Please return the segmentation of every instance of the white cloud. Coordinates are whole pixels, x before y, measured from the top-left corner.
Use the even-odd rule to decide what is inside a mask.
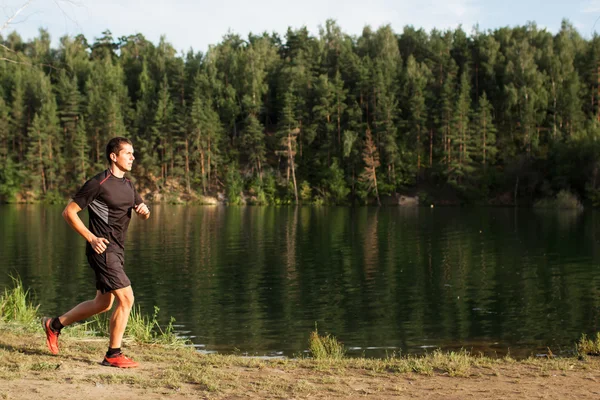
[[[599,13],[600,11],[600,0],[590,0],[583,4],[582,3],[581,12],[586,13]]]

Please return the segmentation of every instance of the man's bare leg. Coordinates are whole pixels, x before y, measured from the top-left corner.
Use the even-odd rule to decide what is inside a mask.
[[[134,368],[138,366],[138,363],[127,357],[121,351],[122,340],[128,320],[134,301],[134,297],[131,285],[127,287],[112,291],[118,302],[118,304],[111,317],[110,322],[110,340],[109,348],[101,365],[123,368]]]
[[[42,325],[46,334],[46,342],[49,349],[53,354],[58,354],[59,350],[58,343],[58,337],[63,327],[97,314],[105,312],[111,309],[115,296],[111,293],[102,294],[101,291],[97,291],[95,299],[83,302],[79,304],[63,315],[57,318],[52,318],[46,317],[42,318]]]
[[[115,349],[121,347],[123,337],[128,320],[134,301],[134,295],[131,286],[120,289],[110,292],[117,298],[118,304],[111,317],[110,322],[110,338],[109,347]]]
[[[67,326],[75,322],[86,319],[94,315],[108,311],[112,308],[113,302],[115,297],[111,292],[103,294],[98,290],[95,298],[81,303],[66,313],[59,317],[59,320],[62,325]]]

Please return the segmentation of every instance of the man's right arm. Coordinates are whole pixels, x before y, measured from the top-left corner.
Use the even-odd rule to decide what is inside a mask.
[[[88,241],[96,253],[100,254],[105,251],[109,243],[108,239],[96,237],[83,223],[77,213],[82,210],[79,205],[72,200],[65,208],[62,214],[67,223],[87,241]]]

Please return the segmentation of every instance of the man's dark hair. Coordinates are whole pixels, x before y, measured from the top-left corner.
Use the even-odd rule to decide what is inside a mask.
[[[122,137],[116,137],[111,139],[108,143],[106,147],[106,157],[109,162],[111,162],[110,155],[112,153],[116,153],[114,154],[118,155],[122,145],[127,144],[132,145],[132,143],[129,139]]]

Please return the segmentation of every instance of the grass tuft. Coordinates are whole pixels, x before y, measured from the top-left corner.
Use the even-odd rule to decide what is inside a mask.
[[[600,332],[597,332],[595,338],[596,339],[588,339],[586,334],[582,334],[581,338],[579,340],[576,344],[576,351],[579,356],[582,357],[589,355],[597,356],[600,355]]]
[[[93,315],[89,320],[69,326],[63,333],[70,337],[87,337],[91,336],[104,337],[109,337],[109,322],[110,314],[108,313]]]
[[[338,360],[344,358],[345,354],[345,349],[342,343],[340,342],[334,337],[328,334],[324,336],[319,335],[317,328],[311,333],[309,339],[309,349],[314,359],[321,360]]]
[[[35,324],[37,321],[37,311],[40,305],[34,306],[29,299],[29,290],[24,289],[21,279],[18,277],[11,276],[13,283],[13,289],[5,289],[4,293],[0,296],[0,319],[4,322],[13,322],[29,326]]]
[[[436,350],[433,354],[431,359],[432,365],[435,368],[443,371],[447,373],[451,376],[459,376],[463,377],[468,376],[472,362],[475,359],[464,349],[458,352],[454,352],[444,353],[440,350]]]
[[[155,306],[153,316],[149,317],[142,315],[139,307],[133,309],[130,315],[126,330],[125,335],[139,343],[152,344],[157,344],[179,346],[187,345],[187,340],[179,337],[175,334],[173,324],[175,320],[172,316],[164,331],[160,326],[158,322],[159,307]]]

